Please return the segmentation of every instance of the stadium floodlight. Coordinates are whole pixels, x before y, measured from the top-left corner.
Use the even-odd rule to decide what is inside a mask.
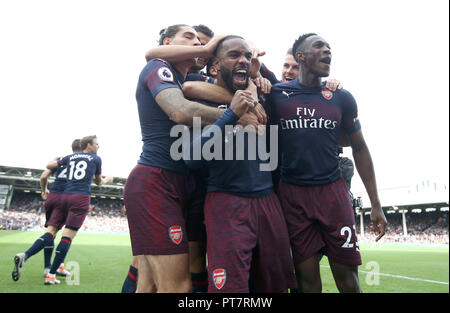
[[[96,198],[96,196],[95,195],[91,195],[91,198]]]
[[[442,207],[441,206],[440,211],[444,212],[448,212],[449,211],[449,207]]]
[[[104,196],[100,196],[100,198],[105,199],[107,198]]]
[[[413,208],[412,213],[420,213],[423,211],[420,209],[414,209]]]
[[[427,212],[432,212],[436,211],[436,208],[428,208],[424,210]]]
[[[122,197],[119,199],[123,200],[125,198]]]
[[[367,211],[363,214],[366,215],[370,215],[372,213],[369,211]]]
[[[117,199],[116,197],[112,196],[109,198],[114,200]]]
[[[30,193],[30,190],[24,190],[25,193]]]
[[[394,206],[393,207],[394,210],[398,210],[398,207]]]
[[[388,209],[387,214],[392,214],[397,212],[394,210],[389,210]]]
[[[1,170],[0,175],[5,175],[7,173],[2,171]]]
[[[35,191],[36,194],[40,194],[42,192],[38,190]]]
[[[404,209],[402,210],[400,210],[399,213],[408,213],[408,210]]]

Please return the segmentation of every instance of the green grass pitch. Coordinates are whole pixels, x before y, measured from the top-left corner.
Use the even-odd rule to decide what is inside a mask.
[[[74,293],[115,293],[120,292],[122,284],[126,276],[131,259],[131,253],[130,240],[128,234],[95,234],[81,233],[75,238],[66,258],[66,265],[72,264],[72,271],[78,267],[79,282],[74,275],[71,280],[61,279],[61,284],[56,286],[45,286],[43,274],[43,252],[38,253],[26,262],[20,281],[14,282],[11,278],[11,272],[13,268],[13,258],[15,254],[26,250],[42,233],[38,232],[0,231],[0,293],[44,293],[51,292]],[[363,265],[359,267],[359,276],[362,290],[367,293],[449,293],[449,247],[399,246],[384,244],[380,247],[362,244],[361,249]],[[321,273],[323,284],[323,291],[333,293],[337,292],[326,256],[321,262]],[[59,241],[60,235],[55,240],[56,245]]]

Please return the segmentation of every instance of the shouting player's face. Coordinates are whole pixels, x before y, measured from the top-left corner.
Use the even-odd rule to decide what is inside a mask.
[[[329,76],[330,71],[331,55],[331,49],[329,45],[322,37],[318,36],[311,36],[306,39],[303,45],[304,46],[303,57],[303,62],[307,69],[312,73],[320,77],[325,77]]]
[[[233,93],[238,90],[243,90],[247,88],[249,83],[249,79],[251,74],[251,62],[252,54],[250,49],[245,40],[238,38],[230,39],[223,43],[222,48],[218,57],[219,61],[219,74],[222,80],[225,84],[228,90],[232,91]]]

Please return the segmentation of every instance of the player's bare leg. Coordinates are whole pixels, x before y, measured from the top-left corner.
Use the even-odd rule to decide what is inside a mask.
[[[54,238],[58,232],[58,228],[54,226],[50,225],[48,226],[47,227],[45,231],[52,234]]]
[[[189,270],[189,256],[187,252],[183,254],[169,255],[150,255],[146,257],[151,266],[152,272],[158,293],[190,293],[192,289],[191,280]]]
[[[153,277],[152,270],[146,256],[141,255],[132,258],[137,260],[136,266],[139,270],[139,277],[137,283],[136,293],[156,293],[157,289]]]
[[[205,247],[205,243],[201,241],[189,241],[189,262],[190,272],[193,273],[201,273],[205,271],[206,269],[206,260]]]
[[[322,286],[320,274],[320,264],[319,266],[320,258],[320,254],[316,254],[301,263],[295,264],[295,268],[298,286],[298,291],[302,293],[322,293]]]
[[[330,265],[336,285],[340,293],[360,293],[361,291],[359,283],[358,272],[358,267],[355,265],[345,265],[334,262],[331,260],[329,260]]]

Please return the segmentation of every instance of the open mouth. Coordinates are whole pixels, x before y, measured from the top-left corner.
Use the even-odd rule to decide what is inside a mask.
[[[291,81],[295,79],[294,77],[286,76],[284,77],[285,81]]]
[[[240,69],[233,71],[232,75],[233,83],[235,86],[242,87],[246,87],[246,86],[248,82],[249,73],[248,70],[244,69]]]
[[[319,60],[322,64],[323,63],[329,65],[331,64],[331,58],[329,57],[325,57]]]

